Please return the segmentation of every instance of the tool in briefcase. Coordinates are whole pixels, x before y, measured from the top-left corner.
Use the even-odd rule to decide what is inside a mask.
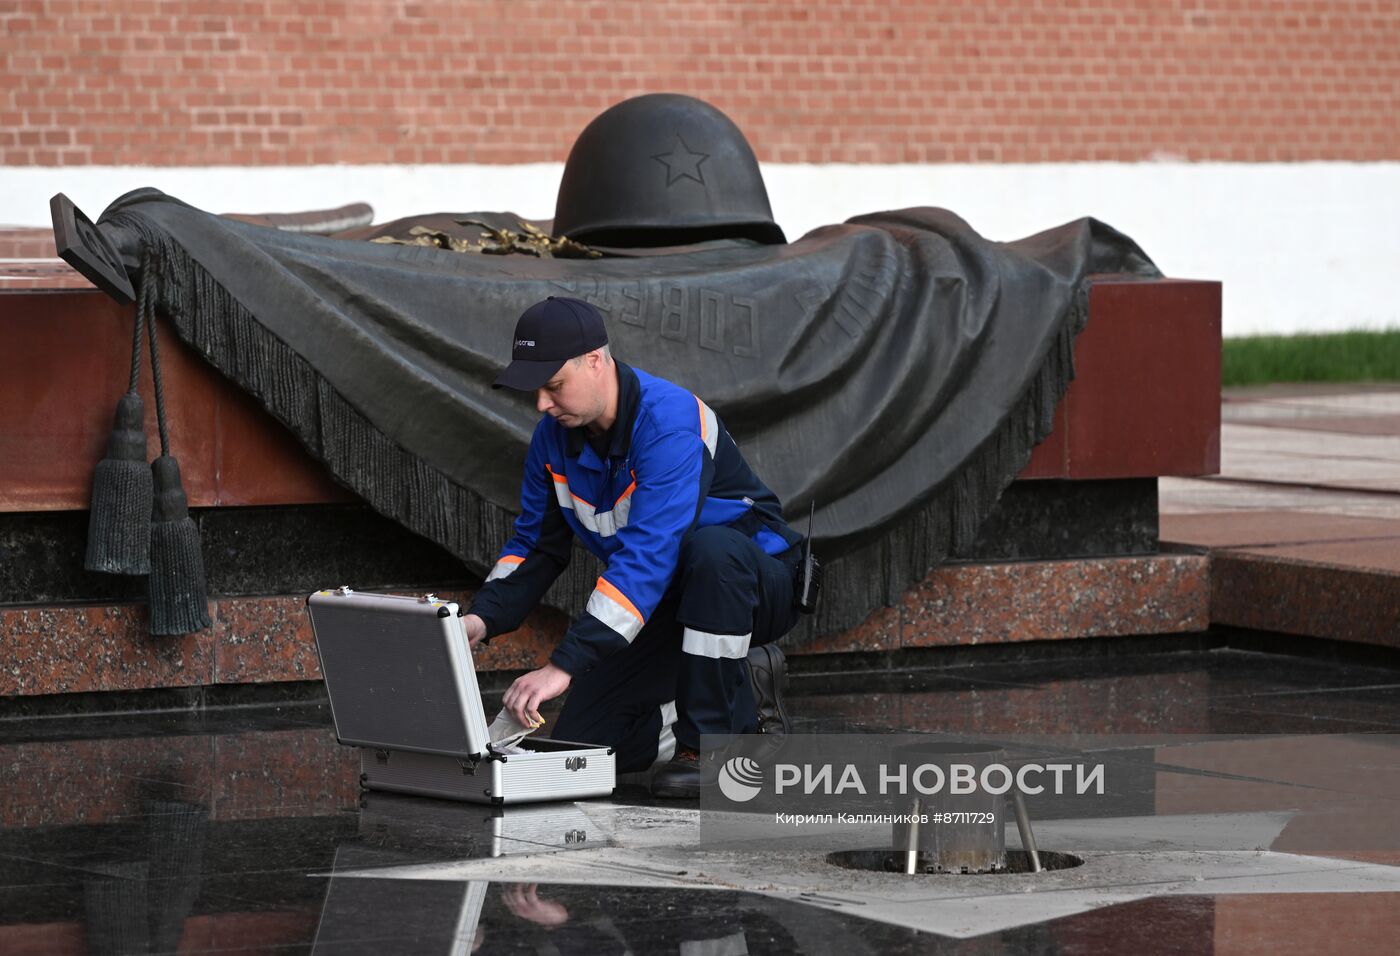
[[[361,783],[365,788],[493,804],[564,800],[610,795],[615,785],[615,755],[609,747],[527,736],[507,754],[492,747],[470,650],[457,605],[434,597],[359,593],[347,588],[315,592],[307,603],[339,742],[361,748]]]

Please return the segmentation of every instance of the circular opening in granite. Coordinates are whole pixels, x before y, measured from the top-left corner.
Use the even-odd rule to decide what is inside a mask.
[[[886,849],[841,851],[827,854],[827,862],[844,869],[904,874],[904,855]],[[1006,850],[1006,867],[989,872],[971,873],[951,873],[926,870],[914,875],[971,876],[988,876],[1026,874],[1032,873],[1029,855],[1021,850]],[[1039,854],[1042,872],[1074,868],[1083,865],[1083,859],[1072,854],[1041,850]]]

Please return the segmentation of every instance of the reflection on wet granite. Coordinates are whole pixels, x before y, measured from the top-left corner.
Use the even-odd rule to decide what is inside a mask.
[[[1317,733],[1400,732],[1400,674],[1384,667],[1325,662],[1230,650],[1218,650],[1187,654],[1155,654],[1116,659],[1023,661],[931,670],[895,672],[871,670],[852,675],[798,674],[791,679],[797,693],[809,687],[801,716],[833,732],[831,720],[850,726],[912,731],[991,733],[1153,733]]]
[[[383,868],[590,851],[612,846],[619,838],[583,806],[571,803],[502,809],[359,791],[356,753],[336,743],[330,713],[322,702],[220,710],[0,720],[0,952],[167,953],[233,949],[298,953],[571,952],[606,953],[1039,953],[1327,951],[1341,945],[1380,948],[1397,912],[1397,894],[1201,895],[1122,902],[960,939],[863,918],[860,905],[759,893],[757,886],[717,889],[375,878]],[[1321,728],[1400,732],[1400,674],[1384,668],[1228,651],[1020,662],[916,671],[794,675],[789,705],[802,731],[937,731],[958,733],[1191,734],[1312,733]],[[1066,809],[1062,816],[1188,814],[1229,805],[1294,813],[1274,847],[1299,852],[1375,850],[1374,830],[1356,806],[1386,811],[1394,783],[1383,773],[1360,778],[1354,768],[1382,765],[1365,753],[1391,746],[1384,737],[1265,739],[1242,736],[1238,740],[1102,751],[1103,759],[1141,770],[1116,805]],[[1345,769],[1354,812],[1337,812],[1331,782]],[[639,799],[640,791],[622,790],[616,803]]]
[[[777,954],[800,953],[885,954],[1079,954],[1131,952],[1176,954],[1281,952],[1330,952],[1354,942],[1385,945],[1385,919],[1395,916],[1393,897],[1350,897],[1333,894],[1262,897],[1200,896],[1138,900],[963,939],[941,937],[861,918],[857,913],[827,910],[746,892],[455,881],[411,881],[365,878],[308,879],[309,896],[269,907],[202,892],[190,902],[167,882],[142,882],[111,874],[86,879],[70,904],[80,904],[85,922],[44,924],[45,951],[63,939],[86,941],[90,953],[209,952],[228,948],[282,952],[393,954],[519,953],[606,954]],[[6,933],[7,939],[21,944],[25,937]],[[11,899],[0,889],[0,906]]]
[[[477,882],[417,883],[403,880],[331,879],[316,935],[315,950],[365,954],[550,952],[590,954],[656,953],[775,954],[804,952],[899,953],[928,951],[926,934],[747,893]],[[392,922],[382,919],[387,911],[397,914]]]

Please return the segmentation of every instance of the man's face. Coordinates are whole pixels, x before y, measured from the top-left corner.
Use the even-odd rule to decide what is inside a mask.
[[[590,425],[606,411],[606,400],[602,376],[607,369],[600,353],[595,351],[566,362],[548,383],[536,391],[537,409],[542,413],[549,415],[565,428],[574,428]]]

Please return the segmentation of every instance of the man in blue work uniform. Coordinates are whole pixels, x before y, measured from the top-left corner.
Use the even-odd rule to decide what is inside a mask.
[[[776,496],[756,477],[715,412],[690,391],[612,359],[602,315],[582,300],[554,296],[527,309],[517,322],[510,363],[494,385],[533,392],[543,415],[531,439],[515,530],[463,621],[471,644],[516,629],[568,563],[574,535],[607,565],[581,614],[544,666],[517,679],[504,695],[505,708],[523,725],[537,723],[540,704],[570,691],[551,736],[614,747],[620,773],[657,767],[651,786],[657,796],[698,797],[700,735],[788,731],[779,695],[784,664],[775,642],[795,624],[794,571],[800,559],[800,536],[786,526]]]

